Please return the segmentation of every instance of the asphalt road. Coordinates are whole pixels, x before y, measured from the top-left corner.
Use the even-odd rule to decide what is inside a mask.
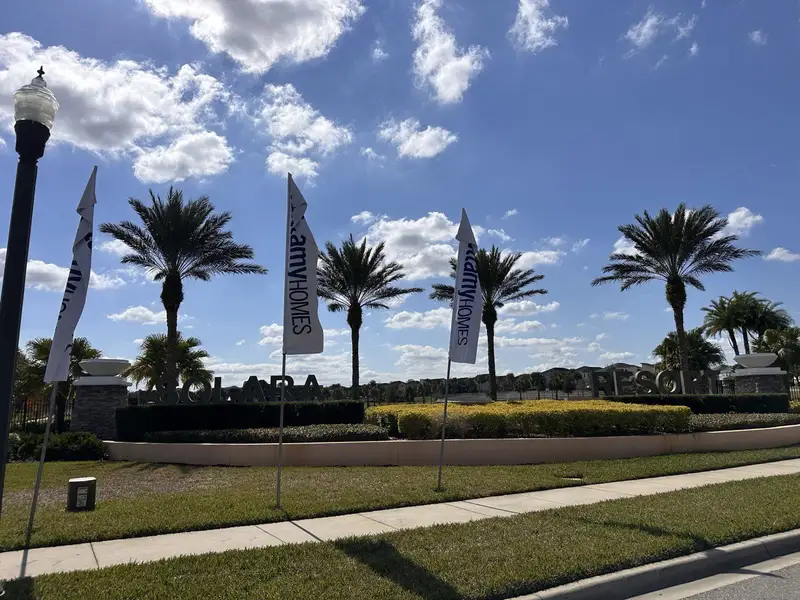
[[[756,570],[745,567],[722,575],[677,587],[639,597],[640,600],[794,600],[800,599],[800,563],[776,570],[755,568]],[[796,557],[793,562],[798,562]]]

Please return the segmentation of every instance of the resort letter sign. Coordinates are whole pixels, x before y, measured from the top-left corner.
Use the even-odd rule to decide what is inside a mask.
[[[640,370],[635,372],[628,370],[620,370],[608,371],[599,370],[592,372],[591,377],[592,395],[598,398],[601,391],[607,396],[678,394],[712,394],[717,392],[718,373],[712,370],[704,371],[685,371],[669,370],[656,373],[648,370]]]

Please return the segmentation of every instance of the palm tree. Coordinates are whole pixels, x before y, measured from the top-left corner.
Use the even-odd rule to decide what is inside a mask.
[[[704,327],[698,327],[686,332],[686,340],[688,347],[688,358],[689,368],[684,370],[702,371],[725,363],[724,353],[717,343],[712,342],[704,337]],[[653,351],[653,355],[659,357],[662,368],[668,370],[681,370],[682,366],[678,340],[676,332],[672,331],[665,338]]]
[[[168,336],[161,334],[152,334],[143,339],[139,355],[131,366],[122,375],[131,378],[135,384],[145,383],[147,391],[151,391],[164,381],[164,376],[167,366],[168,354]],[[206,368],[203,359],[208,358],[209,354],[204,350],[199,348],[201,341],[195,337],[184,338],[178,332],[177,373],[182,383],[192,380],[211,385],[213,381],[213,373]]]
[[[318,269],[318,295],[327,301],[328,309],[332,312],[346,311],[348,324],[351,330],[352,356],[352,378],[351,397],[357,400],[359,396],[359,337],[364,308],[371,309],[389,309],[388,301],[414,293],[421,292],[423,288],[404,288],[394,285],[404,277],[402,266],[395,262],[387,261],[384,252],[384,242],[372,247],[367,247],[366,238],[358,245],[351,234],[338,249],[332,242],[326,242],[326,251],[320,254],[320,265]]]
[[[482,321],[486,328],[487,337],[490,395],[492,400],[497,400],[497,381],[495,363],[494,327],[498,317],[497,310],[503,307],[506,303],[526,299],[535,295],[548,293],[543,289],[528,289],[531,285],[543,279],[543,275],[537,274],[531,269],[520,269],[515,267],[522,257],[522,253],[503,253],[493,245],[490,250],[479,249],[476,255],[478,275],[482,296]],[[452,302],[454,295],[454,285],[434,284],[430,299]],[[455,278],[457,263],[456,259],[451,259],[452,272],[451,277]]]
[[[760,299],[758,303],[754,306],[750,316],[749,329],[751,333],[755,334],[756,341],[760,340],[768,330],[778,330],[785,329],[793,325],[793,320],[787,311],[779,306],[783,304],[780,302],[774,302],[764,299]]]
[[[791,326],[780,329],[770,329],[764,332],[763,336],[755,342],[755,350],[758,352],[769,352],[778,355],[777,364],[789,373],[792,379],[796,379],[800,372],[800,327]]]
[[[207,281],[215,274],[266,274],[264,267],[243,261],[253,259],[254,253],[249,245],[235,243],[231,232],[224,229],[231,219],[230,212],[215,213],[213,205],[206,196],[184,202],[182,191],[170,187],[165,201],[150,191],[150,205],[131,197],[128,202],[141,220],[141,226],[128,220],[118,224],[103,223],[99,230],[126,244],[130,251],[121,258],[121,263],[143,267],[153,274],[156,281],[162,282],[161,299],[166,313],[168,349],[164,375],[169,386],[173,388],[177,385],[178,332],[177,326],[178,312],[183,299],[183,280],[187,278]]]
[[[756,315],[759,310],[759,304],[760,300],[757,298],[758,292],[742,292],[734,291],[730,299],[731,310],[735,320],[742,335],[745,354],[750,354],[750,331],[751,325],[755,325],[757,319]]]
[[[56,395],[56,431],[61,433],[65,428],[66,402],[72,398],[74,393],[73,382],[83,374],[80,364],[83,360],[99,358],[103,355],[101,351],[93,347],[86,337],[78,337],[73,340],[67,380],[64,384],[58,386],[58,391]],[[41,383],[44,389],[50,387],[43,383],[47,362],[50,354],[52,339],[42,337],[29,340],[26,345],[26,350],[32,377]]]
[[[706,313],[703,326],[706,334],[712,337],[727,335],[730,344],[736,356],[740,355],[738,344],[735,333],[740,326],[740,322],[736,311],[729,298],[721,295],[718,299],[712,300],[710,306],[702,308]]]
[[[665,282],[667,302],[673,310],[681,369],[689,370],[688,352],[683,312],[686,302],[686,286],[691,286],[701,291],[705,289],[699,277],[716,272],[731,272],[733,260],[759,255],[760,251],[738,248],[733,244],[739,237],[723,234],[728,221],[709,205],[696,210],[689,210],[682,202],[673,214],[663,208],[654,218],[645,210],[643,216],[635,215],[636,223],[624,225],[618,228],[624,239],[634,247],[631,252],[616,252],[610,256],[608,265],[603,268],[604,275],[593,280],[592,285],[614,282],[619,283],[622,291],[649,281],[658,280]]]

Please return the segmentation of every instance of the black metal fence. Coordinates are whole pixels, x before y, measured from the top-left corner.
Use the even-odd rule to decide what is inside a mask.
[[[46,424],[47,416],[49,408],[49,397],[42,398],[20,398],[14,399],[14,403],[12,409],[10,431],[15,432],[34,432],[43,431]],[[65,402],[65,422],[70,422],[74,402],[74,398]]]

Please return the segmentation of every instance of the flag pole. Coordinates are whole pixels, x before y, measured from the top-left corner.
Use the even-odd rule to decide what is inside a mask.
[[[451,368],[451,361],[449,357],[448,358],[446,379],[444,397],[444,403],[442,427],[438,474],[437,491],[442,491],[442,482],[443,460],[445,440],[447,419],[448,402],[449,392],[449,384]]]
[[[31,537],[35,516],[46,454],[46,450],[48,445],[53,415],[55,411],[56,397],[58,386],[58,382],[54,382],[50,396],[48,413],[38,468],[36,477],[33,497],[30,510],[29,519],[26,530],[20,573],[20,578],[24,578],[26,569]]]
[[[282,464],[283,441],[284,423],[285,391],[286,361],[286,353],[282,353],[281,389],[279,419],[279,436],[278,445],[277,468],[276,499],[276,504],[277,508],[281,509],[281,486]]]

